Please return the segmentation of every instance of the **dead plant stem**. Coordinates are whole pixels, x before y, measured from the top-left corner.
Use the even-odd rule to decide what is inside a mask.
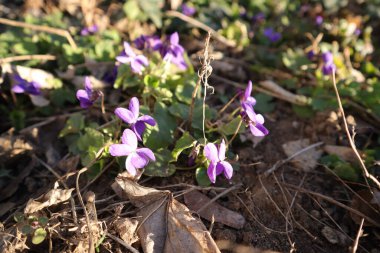
[[[108,237],[112,239],[120,244],[130,251],[130,252],[134,253],[138,253],[140,252],[128,244],[124,241],[117,237],[107,232],[106,235]]]
[[[363,234],[363,230],[362,230],[364,222],[364,220],[366,219],[362,218],[358,231],[351,250],[351,253],[356,253],[359,243],[359,240],[360,238]]]
[[[363,171],[364,176],[369,179],[376,184],[377,188],[380,189],[380,183],[377,179],[376,177],[369,173],[357,149],[349,130],[341,100],[338,89],[336,84],[335,71],[334,69],[332,74],[333,78],[333,85],[334,89],[337,99],[340,111],[342,114],[342,116],[346,133],[349,140],[349,142],[358,160]]]
[[[198,210],[195,212],[200,213],[203,211],[210,205],[216,201],[218,199],[232,191],[237,189],[241,187],[243,185],[240,183],[238,184],[237,184],[225,190],[217,195],[206,204]]]
[[[36,25],[18,21],[11,20],[3,18],[0,18],[0,23],[3,24],[11,26],[25,28],[38,31],[45,32],[58,35],[66,38],[70,45],[73,49],[77,49],[77,46],[70,33],[66,30],[51,27],[47,26]]]
[[[52,60],[56,60],[56,56],[52,55],[22,55],[18,56],[13,56],[0,59],[0,65],[17,61],[34,60],[39,60],[43,61]]]

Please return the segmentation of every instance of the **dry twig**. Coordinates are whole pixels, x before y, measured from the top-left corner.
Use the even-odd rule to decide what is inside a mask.
[[[360,238],[363,234],[363,230],[362,230],[364,222],[364,218],[362,218],[358,232],[351,250],[351,253],[356,253],[359,243],[359,240]]]
[[[16,27],[20,27],[29,29],[39,31],[45,32],[58,35],[66,38],[70,45],[73,49],[77,49],[77,46],[70,33],[66,30],[56,28],[48,27],[50,26],[45,26],[30,24],[23,22],[11,20],[3,18],[0,18],[0,23],[3,24]]]
[[[374,183],[375,183],[379,190],[380,188],[380,183],[376,177],[369,173],[357,149],[353,139],[350,133],[346,119],[345,113],[342,104],[338,89],[336,83],[335,74],[335,70],[333,70],[333,75],[332,73],[333,79],[333,85],[334,89],[337,99],[340,111],[342,115],[343,120],[346,133],[349,140],[350,145],[354,152],[359,162],[363,172],[364,176],[369,179]]]
[[[234,47],[236,46],[236,42],[228,39],[221,35],[216,31],[210,27],[191,17],[185,15],[179,12],[175,11],[168,11],[167,10],[166,15],[172,17],[176,17],[190,24],[203,30],[207,32],[210,32],[214,34],[215,38],[226,45],[230,47]]]
[[[2,64],[9,63],[17,61],[34,60],[48,61],[52,60],[56,60],[56,56],[52,55],[20,55],[18,56],[13,56],[0,59],[0,65]]]

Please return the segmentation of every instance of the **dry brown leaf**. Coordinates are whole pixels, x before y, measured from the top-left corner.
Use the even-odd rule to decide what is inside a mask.
[[[34,213],[46,207],[48,207],[68,200],[71,196],[71,194],[74,189],[75,188],[67,189],[58,189],[58,183],[56,182],[53,189],[47,193],[41,196],[34,200],[35,199],[30,199],[27,204],[24,210],[24,213],[28,214],[29,213]]]
[[[246,221],[244,217],[240,214],[236,212],[230,210],[226,208],[215,202],[214,202],[202,211],[198,213],[201,217],[206,219],[210,221],[214,218],[215,222],[219,222],[226,225],[237,229],[241,229],[244,225]],[[195,212],[210,202],[210,198],[203,194],[198,191],[192,191],[184,195],[185,202],[189,209]]]
[[[136,234],[136,230],[138,226],[138,221],[135,219],[123,218],[121,218],[115,222],[115,228],[118,233],[123,241],[127,243],[128,245],[132,245],[133,243],[138,241],[139,239]]]
[[[268,250],[264,250],[262,249],[249,246],[242,245],[240,244],[236,244],[228,240],[220,240],[216,242],[219,248],[226,251],[235,253],[281,253],[277,251]]]
[[[351,147],[340,146],[332,145],[325,145],[324,147],[324,151],[329,154],[332,155],[336,155],[343,160],[349,162],[354,163],[358,163],[357,157],[356,157],[354,152]]]
[[[34,148],[27,142],[26,142],[19,136],[4,135],[0,137],[0,162],[4,162],[18,155],[31,150]]]
[[[129,179],[119,175],[112,187],[118,196],[130,200],[132,204],[139,208],[137,215],[141,217],[140,226],[137,232],[141,240],[142,247],[145,253],[154,253],[159,252],[174,253],[183,252],[185,248],[187,252],[210,252],[208,253],[220,252],[210,234],[200,220],[193,217],[187,207],[174,199],[170,191],[161,191],[151,188],[144,187]]]
[[[320,157],[321,157],[322,153],[322,151],[316,148],[312,148],[298,155],[290,161],[293,161],[297,167],[301,169],[306,172],[310,172],[312,170],[317,166],[317,162]],[[309,146],[310,146],[310,142],[309,139],[302,139],[295,141],[291,141],[283,144],[282,147],[286,155],[289,157]]]
[[[369,217],[379,224],[380,224],[380,191],[376,190],[377,189],[372,189],[372,192],[367,189],[366,189],[356,192],[360,196],[354,195],[351,203],[351,207],[356,210],[364,214],[368,217]],[[356,224],[360,224],[362,218],[355,214],[351,212],[350,213],[351,217]],[[364,226],[376,226],[376,224],[374,224],[365,219]]]

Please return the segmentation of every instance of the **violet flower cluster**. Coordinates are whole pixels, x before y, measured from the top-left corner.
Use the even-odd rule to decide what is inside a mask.
[[[159,52],[164,61],[167,61],[175,65],[182,70],[186,70],[188,66],[187,65],[184,57],[185,51],[183,47],[179,44],[179,36],[176,31],[163,41],[156,36],[152,36],[142,35],[134,40],[133,42],[136,48],[140,50],[146,49],[151,51],[155,51]],[[133,73],[142,74],[145,68],[149,65],[149,61],[145,56],[141,54],[139,55],[135,53],[128,42],[124,42],[124,49],[120,55],[116,57],[117,61],[123,64],[129,64]]]
[[[254,110],[254,106],[256,105],[256,99],[251,96],[252,90],[252,82],[249,80],[247,88],[243,91],[239,92],[240,96],[241,114],[242,118],[246,123],[249,127],[251,132],[254,136],[262,137],[268,135],[269,131],[264,127],[264,118],[261,114],[257,114]],[[214,143],[208,143],[204,148],[204,155],[207,159],[209,161],[209,165],[207,171],[208,176],[211,182],[215,183],[217,176],[223,173],[226,179],[231,179],[233,173],[233,169],[230,163],[225,160],[226,145],[224,140],[222,140],[218,148]]]
[[[91,35],[97,33],[99,29],[97,25],[91,25],[93,26],[85,27],[83,28],[80,33],[81,33],[81,36],[86,36]]]
[[[147,115],[143,115],[139,117],[139,102],[137,98],[133,97],[130,102],[129,109],[119,107],[115,111],[115,113],[120,119],[129,124],[131,129],[125,129],[122,136],[120,144],[112,144],[109,149],[111,156],[127,156],[125,163],[126,168],[129,173],[134,177],[137,173],[137,169],[141,169],[148,165],[149,161],[155,161],[155,157],[153,152],[148,148],[138,148],[138,141],[142,141],[141,137],[146,127],[146,123],[153,126],[156,125],[156,121],[152,117]]]
[[[91,83],[90,78],[86,76],[85,79],[85,83],[84,85],[85,89],[79,89],[76,94],[77,99],[80,101],[80,106],[85,109],[86,109],[92,106],[95,101],[101,96],[101,92],[94,90]]]
[[[274,43],[278,41],[282,38],[281,34],[275,31],[273,28],[269,27],[267,28],[265,28],[263,32],[263,35],[269,39],[270,41]]]

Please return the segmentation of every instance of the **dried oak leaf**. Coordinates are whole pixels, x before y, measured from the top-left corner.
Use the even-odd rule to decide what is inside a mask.
[[[212,217],[214,217],[215,222],[219,222],[226,225],[237,229],[241,229],[244,225],[246,221],[244,217],[240,214],[226,208],[215,202],[212,203],[206,208],[199,213],[200,216],[210,221],[212,220]],[[192,191],[185,194],[184,199],[186,204],[192,211],[196,212],[200,209],[205,205],[210,202],[210,198],[203,194],[198,191]]]
[[[130,200],[132,204],[139,208],[137,215],[141,217],[140,226],[137,232],[141,240],[142,248],[145,253],[154,253],[158,252],[175,253],[186,251],[187,252],[205,252],[213,253],[220,252],[212,237],[203,224],[199,219],[193,217],[187,207],[174,199],[170,191],[161,191],[151,188],[144,187],[129,179],[119,175],[112,186],[117,195],[122,198]]]
[[[48,192],[48,193],[44,194],[36,199],[30,199],[27,204],[24,210],[24,213],[28,214],[29,213],[34,213],[47,207],[66,201],[71,197],[71,194],[74,189],[75,188],[67,189],[58,189],[58,183],[56,182],[53,189]]]

